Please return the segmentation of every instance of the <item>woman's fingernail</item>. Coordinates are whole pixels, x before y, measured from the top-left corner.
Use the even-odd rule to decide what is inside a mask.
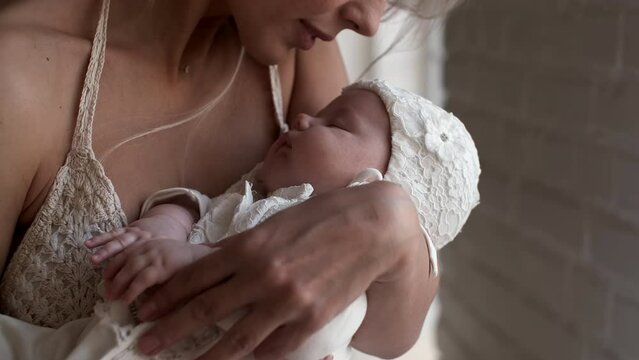
[[[151,355],[159,348],[160,344],[160,343],[155,337],[149,336],[144,336],[146,337],[142,337],[138,343],[138,349],[143,353],[146,355]]]

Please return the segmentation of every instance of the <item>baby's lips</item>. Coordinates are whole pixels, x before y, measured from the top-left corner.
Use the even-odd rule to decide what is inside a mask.
[[[287,133],[283,133],[277,138],[278,147],[282,146],[291,147],[290,134],[290,132],[285,132]]]

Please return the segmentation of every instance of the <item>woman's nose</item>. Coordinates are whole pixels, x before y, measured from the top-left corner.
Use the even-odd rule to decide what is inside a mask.
[[[386,0],[352,0],[343,5],[340,11],[341,18],[347,23],[346,26],[352,30],[362,35],[370,37],[376,34],[385,8]]]

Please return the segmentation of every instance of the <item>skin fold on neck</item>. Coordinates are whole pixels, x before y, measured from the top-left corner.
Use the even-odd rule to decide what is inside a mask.
[[[214,38],[221,25],[225,23],[231,15],[224,0],[157,1],[151,0],[141,1],[111,0],[111,6],[109,30],[109,38],[110,46],[126,51],[133,52],[144,61],[161,62],[171,74],[185,72],[186,68],[193,69],[195,64],[203,60],[209,51]]]

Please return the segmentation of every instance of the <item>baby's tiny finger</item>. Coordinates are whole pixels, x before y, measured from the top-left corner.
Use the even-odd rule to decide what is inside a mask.
[[[142,254],[129,258],[129,259],[113,279],[108,290],[110,290],[107,294],[109,299],[117,299],[121,298],[122,294],[129,286],[135,277],[149,265],[148,259]]]
[[[113,231],[99,234],[89,239],[83,244],[90,249],[100,246],[111,241],[114,237],[123,233],[125,228],[120,228]]]
[[[135,276],[133,280],[128,287],[121,299],[128,304],[132,303],[135,299],[147,289],[154,285],[158,284],[161,280],[160,278],[158,269],[152,266],[149,266],[140,272]]]
[[[92,261],[99,263],[121,252],[134,242],[138,240],[138,236],[136,234],[128,232],[123,233],[114,237],[92,256]]]
[[[113,279],[125,264],[127,259],[126,253],[121,253],[114,257],[108,264],[104,270],[103,277],[105,281],[109,281]]]
[[[108,255],[108,254],[105,250],[99,249],[101,250],[97,250],[92,256],[91,254],[91,262],[96,265],[98,265],[102,263],[103,261],[107,259]]]

